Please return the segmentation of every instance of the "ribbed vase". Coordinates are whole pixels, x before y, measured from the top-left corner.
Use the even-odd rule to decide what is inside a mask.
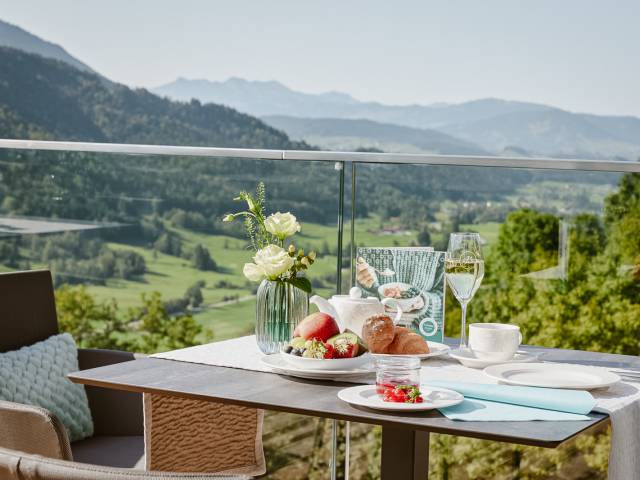
[[[282,349],[293,336],[293,331],[298,324],[308,313],[309,297],[307,293],[286,282],[263,280],[257,291],[256,318],[256,326],[255,330],[257,343],[262,352],[266,354],[276,353]]]

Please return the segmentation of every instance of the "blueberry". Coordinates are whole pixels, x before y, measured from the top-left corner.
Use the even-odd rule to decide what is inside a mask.
[[[286,354],[287,353],[291,353],[293,349],[294,348],[290,345],[287,345],[284,350]]]

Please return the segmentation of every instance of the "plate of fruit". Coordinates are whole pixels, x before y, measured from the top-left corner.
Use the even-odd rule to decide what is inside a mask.
[[[298,368],[308,370],[348,370],[360,368],[370,362],[371,357],[361,338],[353,332],[346,330],[341,333],[338,325],[333,317],[325,313],[318,312],[304,318],[294,331],[294,337],[281,352],[282,358],[291,365]]]
[[[392,411],[421,411],[448,407],[461,403],[464,399],[463,395],[452,390],[421,385],[362,385],[346,388],[338,392],[338,398],[350,404],[374,409]]]

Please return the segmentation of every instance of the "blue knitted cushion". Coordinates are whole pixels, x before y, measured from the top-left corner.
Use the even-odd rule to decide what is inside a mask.
[[[70,442],[93,435],[93,424],[86,393],[82,385],[74,384],[65,375],[78,370],[77,349],[72,336],[66,333],[53,336],[48,339],[20,349],[0,354],[0,399],[13,402],[43,407],[57,416],[66,427]]]

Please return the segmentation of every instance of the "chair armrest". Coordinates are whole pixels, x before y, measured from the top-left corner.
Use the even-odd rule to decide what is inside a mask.
[[[0,401],[0,447],[62,460],[72,460],[72,455],[66,430],[60,420],[52,413],[44,408],[5,401]]]
[[[143,435],[144,431],[143,402],[141,394],[90,386],[85,386],[94,425],[94,435]],[[111,350],[88,349],[78,349],[79,370],[84,370],[133,360],[142,356],[134,353]]]
[[[141,470],[101,466],[68,461],[56,460],[36,455],[30,455],[0,447],[0,478],[4,478],[31,480],[45,479],[50,480],[209,480],[216,479],[239,480],[251,480],[249,476],[229,476],[212,474],[141,471]]]

